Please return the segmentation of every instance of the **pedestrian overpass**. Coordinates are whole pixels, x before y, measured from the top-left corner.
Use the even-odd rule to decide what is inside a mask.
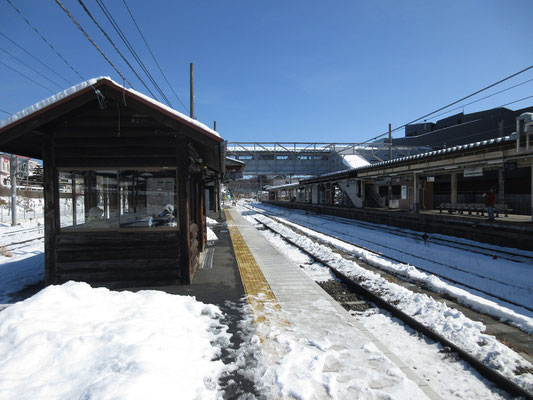
[[[358,166],[386,161],[395,158],[405,157],[427,151],[427,148],[406,146],[392,146],[388,143],[336,143],[314,142],[227,142],[227,156],[245,162],[244,174],[248,176],[315,176],[343,170]]]

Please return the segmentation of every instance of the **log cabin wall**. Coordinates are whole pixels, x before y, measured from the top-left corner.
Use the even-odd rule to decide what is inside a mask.
[[[71,93],[63,92],[57,99],[45,99],[36,110],[0,128],[0,146],[3,151],[43,159],[45,182],[45,276],[47,285],[73,279],[111,287],[152,285],[156,284],[191,283],[205,239],[204,215],[202,201],[206,170],[220,173],[223,168],[221,161],[223,141],[214,131],[167,107],[134,91],[125,88],[105,78],[76,86]],[[165,209],[173,205],[171,216],[159,212],[162,203]],[[163,188],[158,195],[153,188],[158,185]]]
[[[56,223],[53,239],[49,244],[47,262],[47,276],[50,283],[62,283],[69,280],[82,280],[98,286],[119,287],[176,284],[180,282],[189,283],[198,264],[198,245],[197,230],[193,236],[184,235],[186,240],[181,240],[181,229],[162,231],[123,232],[118,229],[98,232],[71,232],[60,229]],[[187,150],[188,141],[176,132],[165,132],[158,130],[154,121],[122,112],[120,127],[117,109],[109,106],[107,110],[84,110],[73,118],[64,120],[50,135],[51,157],[54,161],[48,163],[54,171],[48,174],[49,179],[57,179],[58,171],[82,171],[88,169],[98,170],[140,168],[172,168],[176,170],[176,204],[178,208],[190,206],[191,200],[188,187],[184,196],[180,196],[180,180],[189,185],[190,175],[179,173],[180,156],[188,158],[188,154],[178,154],[177,147]],[[90,186],[94,186],[94,181],[88,178],[88,190],[85,202],[85,214],[95,205]],[[60,192],[56,189],[52,209],[57,210]],[[194,193],[199,182],[193,180]],[[103,203],[120,201],[116,197]],[[195,222],[188,227],[194,231]],[[60,214],[56,211],[52,218]],[[182,247],[186,242],[185,253]]]
[[[128,232],[122,233],[112,232],[71,232],[58,235],[56,239],[56,283],[63,283],[70,280],[84,281],[96,286],[105,286],[110,288],[125,287],[166,285],[179,283],[182,277],[179,266],[180,260],[180,250],[178,244],[179,232]]]

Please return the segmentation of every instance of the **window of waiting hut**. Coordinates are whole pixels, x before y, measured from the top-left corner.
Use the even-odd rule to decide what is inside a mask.
[[[58,173],[60,191],[59,195],[60,221],[61,230],[65,232],[91,230],[97,231],[106,230],[132,231],[178,230],[177,191],[177,173],[176,168],[166,168],[118,169],[101,169],[65,170],[61,169]]]

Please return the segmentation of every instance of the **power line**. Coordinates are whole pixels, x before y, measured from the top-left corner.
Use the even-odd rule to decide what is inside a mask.
[[[151,55],[158,68],[165,80],[167,84],[173,93],[180,103],[189,114],[189,111],[187,107],[182,101],[169,82],[166,76],[157,60],[152,51],[149,45],[135,19],[132,13],[125,0],[122,0],[126,8],[136,27]]]
[[[474,133],[466,136],[462,136],[463,139],[469,137],[491,132],[495,132],[499,131],[499,128],[494,128],[488,130]],[[508,105],[520,102],[528,99],[533,98],[533,94],[532,96],[529,96],[516,100],[503,104],[495,108],[504,107]],[[432,146],[441,144],[445,144],[446,142],[444,139],[443,141],[437,142],[432,143]],[[514,126],[514,124],[509,124],[502,127],[504,128],[508,128]],[[427,133],[439,132],[438,131],[438,129],[437,131],[432,131]]]
[[[68,80],[61,75],[59,74],[53,69],[36,57],[21,46],[11,39],[6,35],[4,33],[0,32],[1,37],[2,36],[16,46],[21,50],[34,59],[50,71],[62,79],[70,85],[74,84]]]
[[[0,47],[0,50],[7,54],[34,72],[39,75],[43,78],[55,85],[61,89],[63,89],[63,87],[57,83],[47,77],[32,67],[27,64],[23,61],[6,50]]]
[[[0,112],[2,112],[9,115],[13,115],[13,114],[4,110],[0,109]]]
[[[123,60],[128,66],[143,85],[154,98],[156,98],[155,94],[152,92],[136,71],[114,43],[105,31],[99,24],[81,0],[78,0],[78,2],[82,7],[87,14],[104,35],[114,48],[116,52],[120,55]],[[60,0],[56,0],[57,3]]]
[[[1,61],[0,60],[0,64],[1,64],[13,71],[17,73],[31,81],[37,85],[52,93],[56,93],[54,91],[47,87],[41,84],[30,77],[21,72],[14,68],[13,68],[10,66]]]
[[[448,111],[432,116],[432,119],[446,114],[465,107],[478,102],[494,96],[517,87],[533,81],[533,79],[530,79],[515,85],[499,91],[489,95],[468,103],[462,105],[458,107],[456,107]]]
[[[156,89],[167,104],[172,107],[171,103],[165,94],[161,89],[131,44],[128,40],[107,8],[100,0],[95,0],[103,13],[111,24],[113,28],[127,48],[151,82]],[[82,4],[81,0],[77,0],[81,3]]]
[[[507,103],[501,106],[502,107],[512,104],[523,101],[524,100],[528,99],[533,98],[533,94],[532,96],[530,96],[517,100]]]
[[[100,53],[106,60],[122,78],[122,79],[130,85],[130,87],[133,87],[130,82],[126,79],[104,53],[92,39],[85,31],[77,21],[71,14],[61,3],[59,0],[55,0],[56,2],[60,7],[71,19],[74,23],[84,35],[90,42]],[[11,0],[6,0],[9,1]]]
[[[462,98],[453,102],[434,111],[424,115],[414,120],[404,124],[391,131],[394,132],[405,127],[406,126],[441,111],[447,108],[460,102],[476,95],[497,85],[518,75],[531,69],[533,69],[533,65],[525,68],[490,85],[481,89]],[[363,144],[378,139],[389,134],[389,131],[382,134],[361,143]]]
[[[89,82],[68,62],[50,42],[39,32],[37,28],[32,25],[23,15],[19,9],[9,0],[6,0],[17,12],[24,20],[40,37],[63,61],[70,69],[84,81]],[[96,92],[96,90],[93,85],[89,85],[95,90]]]

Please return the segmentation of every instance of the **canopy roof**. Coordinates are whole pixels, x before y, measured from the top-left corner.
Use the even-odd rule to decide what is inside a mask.
[[[35,104],[0,122],[0,150],[35,158],[42,158],[42,135],[53,133],[59,127],[68,122],[72,126],[77,126],[73,124],[79,111],[92,103],[95,107],[102,106],[108,102],[115,102],[119,106],[113,105],[124,118],[140,117],[150,121],[150,130],[155,127],[164,132],[175,132],[189,137],[205,146],[218,147],[223,140],[218,133],[205,125],[143,94],[132,89],[128,89],[107,77],[100,77],[83,82]]]

